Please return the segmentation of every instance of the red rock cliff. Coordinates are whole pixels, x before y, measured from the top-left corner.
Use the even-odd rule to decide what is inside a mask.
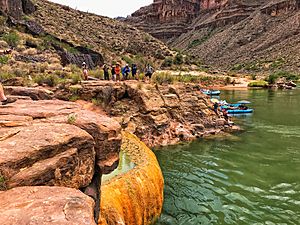
[[[165,40],[169,39],[173,37],[177,37],[186,31],[186,28],[192,21],[195,18],[200,14],[201,10],[215,9],[220,8],[228,4],[228,0],[155,0],[152,4],[146,7],[144,7],[134,13],[133,13],[131,17],[127,19],[128,22],[142,29],[156,37],[160,39]]]

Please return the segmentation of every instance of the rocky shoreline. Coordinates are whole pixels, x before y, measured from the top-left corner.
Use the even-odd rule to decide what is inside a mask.
[[[0,107],[0,172],[1,194],[3,198],[10,207],[2,207],[0,215],[5,215],[0,221],[14,221],[5,224],[13,224],[22,220],[42,222],[53,221],[62,224],[90,224],[94,217],[98,222],[98,215],[100,211],[100,192],[99,188],[102,174],[107,174],[114,170],[118,164],[122,140],[121,129],[134,134],[150,147],[173,144],[188,141],[205,136],[230,132],[234,129],[227,125],[225,120],[216,116],[209,98],[201,93],[198,85],[192,84],[162,85],[144,84],[134,81],[122,82],[124,83],[102,82],[83,82],[77,85],[71,85],[50,90],[42,88],[10,87],[6,88],[7,93],[20,100],[10,105]],[[66,207],[73,204],[84,214],[80,219],[76,217],[67,222],[65,217],[60,219],[61,207]],[[50,216],[46,220],[37,209],[37,215],[22,215],[27,210],[34,210],[41,207],[45,213]],[[53,196],[46,193],[53,193],[60,192],[49,206],[45,203]],[[13,200],[9,197],[11,193],[18,193],[19,202],[14,204]],[[57,99],[69,100],[75,97],[86,101],[71,102]],[[37,197],[32,199],[28,197],[28,193],[36,193]],[[25,210],[15,211],[16,215],[12,215],[10,210],[18,208]],[[154,212],[157,217],[161,209]],[[87,194],[91,199],[85,197],[83,193]],[[105,213],[108,222],[109,213]],[[82,194],[75,190],[82,190]],[[33,201],[34,205],[27,202]]]

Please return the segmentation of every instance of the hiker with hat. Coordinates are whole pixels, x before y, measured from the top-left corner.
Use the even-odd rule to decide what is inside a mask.
[[[84,63],[83,61],[82,65],[82,69],[83,71],[82,76],[83,80],[88,80],[88,68],[85,61]]]
[[[119,82],[121,77],[120,76],[122,68],[121,67],[119,63],[117,63],[115,68],[116,80],[118,82]]]

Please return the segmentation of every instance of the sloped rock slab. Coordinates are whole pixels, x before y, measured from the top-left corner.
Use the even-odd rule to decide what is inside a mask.
[[[22,187],[16,188],[4,192],[0,192],[0,225],[26,225],[31,224],[46,225],[50,224],[61,225],[95,225],[93,214],[94,206],[94,201],[89,197],[77,190],[63,187]]]
[[[91,135],[96,143],[95,147],[97,164],[100,166],[102,173],[109,173],[117,167],[119,156],[118,158],[121,144],[121,128],[118,122],[104,114],[99,114],[99,113],[84,109],[83,106],[75,103],[56,100],[43,100],[37,101],[23,100],[19,100],[15,103],[7,106],[0,106],[0,127],[1,124],[1,117],[6,116],[20,116],[25,118],[30,117],[35,121],[38,120],[45,123],[62,124],[66,124],[70,123],[85,131]],[[7,117],[2,123],[7,126],[11,126],[16,122],[13,117],[9,120]],[[19,117],[17,124],[23,123],[21,122]]]
[[[11,188],[19,186],[48,185],[62,186],[76,188],[85,187],[91,182],[94,172],[95,153],[94,148],[94,140],[87,132],[75,126],[66,124],[33,123],[29,125],[21,127],[0,128],[0,172],[5,181],[6,188]]]

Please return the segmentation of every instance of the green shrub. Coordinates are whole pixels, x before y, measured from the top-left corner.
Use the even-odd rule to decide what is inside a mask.
[[[273,73],[268,76],[266,80],[269,84],[273,84],[275,83],[277,79],[282,78],[286,78],[286,80],[291,81],[297,81],[299,79],[299,75],[297,74],[292,73],[287,71],[278,71],[274,73]]]
[[[225,84],[227,85],[231,83],[231,79],[228,75],[225,79]]]
[[[174,64],[178,65],[182,65],[184,62],[184,58],[182,54],[180,53],[179,53],[175,56],[174,60]]]
[[[256,76],[258,75],[255,74],[251,74],[251,78],[252,80],[256,80]]]
[[[0,174],[0,191],[5,191],[7,189],[6,184],[5,178],[3,177],[1,173]]]
[[[173,58],[171,57],[166,57],[163,62],[162,65],[162,67],[171,67],[173,64]]]
[[[75,102],[76,101],[80,99],[80,97],[79,96],[75,94],[75,95],[70,96],[69,101]]]
[[[0,64],[3,64],[1,65],[6,64],[7,64],[9,60],[9,56],[3,55],[1,56],[0,57]]]
[[[260,80],[261,81],[254,81],[249,83],[248,86],[251,87],[267,87],[268,86],[268,82]]]
[[[11,47],[17,47],[20,41],[20,39],[19,35],[15,32],[11,32],[7,34],[4,34],[3,36],[3,40],[8,43]]]
[[[192,48],[197,46],[201,44],[201,40],[200,39],[196,39],[191,42],[189,44],[188,48]]]
[[[89,72],[89,76],[94,77],[100,79],[104,79],[104,71],[102,69],[98,68],[96,69],[90,70]]]
[[[174,82],[176,79],[177,78],[173,75],[169,73],[163,72],[161,73],[155,73],[152,77],[152,81],[157,84],[170,84],[174,83]]]
[[[99,99],[95,98],[92,98],[92,103],[96,106],[102,106],[103,105],[103,101]]]
[[[4,72],[0,72],[0,79],[3,80],[7,80],[15,77],[16,76],[12,73]]]
[[[80,75],[77,73],[72,73],[70,76],[70,77],[72,81],[71,81],[73,85],[80,83],[82,79]]]
[[[40,85],[46,84],[47,85],[51,87],[55,87],[60,81],[59,77],[57,75],[51,74],[49,75],[39,75],[34,77],[34,82]]]
[[[69,114],[67,120],[68,123],[70,124],[74,124],[76,122],[77,118],[77,114],[73,113],[75,114]]]

